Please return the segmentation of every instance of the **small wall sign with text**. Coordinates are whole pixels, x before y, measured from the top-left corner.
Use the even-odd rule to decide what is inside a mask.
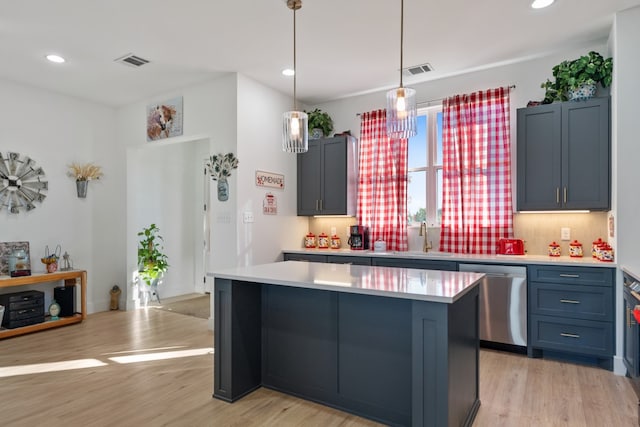
[[[284,189],[284,175],[262,171],[256,171],[256,185],[260,187],[268,187],[273,188]]]
[[[277,201],[276,197],[272,194],[268,192],[265,196],[263,203],[263,214],[266,215],[277,215]]]

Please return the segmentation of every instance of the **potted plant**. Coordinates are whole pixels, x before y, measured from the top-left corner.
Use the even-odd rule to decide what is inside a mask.
[[[603,88],[610,86],[612,79],[612,69],[613,67],[612,58],[605,59],[598,53],[594,51],[590,51],[587,55],[584,55],[574,60],[565,60],[553,67],[552,70],[554,81],[548,80],[540,85],[546,90],[543,104],[548,104],[556,101],[579,100],[587,99],[595,95],[596,84],[600,83]]]
[[[163,238],[159,233],[159,229],[154,223],[137,234],[140,238],[137,252],[138,260],[138,276],[147,286],[156,287],[159,280],[168,269],[169,265],[167,260],[167,256],[161,251],[165,248],[162,247]]]
[[[333,122],[329,114],[317,108],[312,111],[306,112],[308,116],[308,124],[309,134],[312,139],[318,139],[324,136],[329,136],[333,129]]]
[[[101,167],[92,163],[80,164],[74,162],[68,166],[69,170],[67,174],[76,180],[77,192],[77,197],[85,199],[89,180],[99,180],[103,175]]]

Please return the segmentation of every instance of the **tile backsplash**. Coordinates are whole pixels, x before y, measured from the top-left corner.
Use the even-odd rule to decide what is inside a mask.
[[[549,243],[554,241],[560,245],[562,255],[569,255],[569,242],[577,239],[582,244],[585,256],[590,253],[592,242],[600,238],[608,242],[608,212],[592,212],[590,213],[523,213],[514,215],[514,237],[525,240],[525,249],[528,254],[539,255],[546,255]],[[570,240],[571,241],[561,241],[561,230],[564,226],[570,229]]]
[[[592,242],[598,238],[608,241],[608,212],[592,212],[590,213],[526,213],[514,214],[514,237],[524,240],[526,253],[534,255],[546,255],[548,244],[554,241],[561,245],[562,255],[569,255],[569,242],[576,239],[583,244],[585,256],[589,253]],[[347,248],[348,227],[357,223],[356,218],[352,217],[311,217],[309,221],[309,230],[317,235],[323,232],[329,235],[332,227],[336,227],[336,233],[341,239],[343,248]],[[418,237],[418,228],[409,228],[409,250],[422,250],[422,237]],[[434,250],[438,251],[440,228],[429,228],[427,238],[432,244]],[[561,231],[563,227],[570,228],[570,241],[565,241],[561,241]],[[300,236],[300,245],[302,248],[304,236]]]

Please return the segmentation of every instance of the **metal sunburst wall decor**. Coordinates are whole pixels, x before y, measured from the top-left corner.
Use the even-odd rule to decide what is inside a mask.
[[[36,208],[33,202],[42,202],[46,196],[43,192],[48,190],[48,182],[44,179],[45,171],[40,167],[36,166],[36,162],[27,156],[22,156],[18,153],[12,152],[0,153],[0,210],[5,207],[11,214],[19,214],[22,210],[26,212],[30,211]]]

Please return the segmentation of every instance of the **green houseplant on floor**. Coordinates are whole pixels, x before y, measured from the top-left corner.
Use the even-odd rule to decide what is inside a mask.
[[[552,67],[553,81],[547,79],[547,81],[542,83],[541,87],[546,90],[544,99],[542,103],[547,104],[557,101],[565,101],[570,100],[570,91],[579,91],[581,87],[590,86],[588,94],[577,92],[577,99],[585,99],[595,94],[595,84],[600,83],[603,88],[610,86],[612,81],[612,73],[613,65],[612,58],[605,59],[597,52],[591,51],[586,55],[584,55],[574,60],[566,60]]]
[[[140,238],[137,252],[138,260],[138,274],[140,279],[148,286],[157,286],[157,284],[169,267],[167,255],[163,253],[164,247],[162,246],[163,238],[159,233],[159,228],[154,224],[150,225],[137,234]]]

